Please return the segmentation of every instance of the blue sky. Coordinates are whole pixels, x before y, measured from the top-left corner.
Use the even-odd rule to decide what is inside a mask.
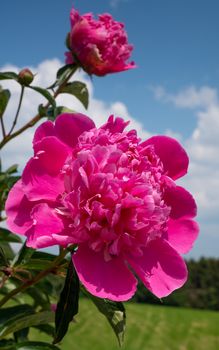
[[[219,23],[218,19],[219,7],[219,2],[215,0],[95,0],[56,0],[36,1],[22,0],[16,1],[8,0],[1,3],[0,60],[0,67],[10,64],[19,67],[36,67],[45,60],[57,58],[63,62],[65,48],[64,43],[66,34],[69,30],[69,12],[73,5],[82,13],[91,12],[95,14],[109,12],[118,20],[125,23],[130,43],[134,44],[133,59],[139,68],[130,71],[111,75],[101,78],[94,77],[92,82],[95,98],[111,106],[115,101],[119,101],[127,109],[127,114],[142,124],[144,129],[150,133],[168,133],[177,137],[182,141],[191,156],[191,170],[184,185],[196,194],[200,209],[199,219],[201,226],[201,234],[192,256],[209,255],[219,256],[218,248],[219,242],[219,228],[217,195],[219,186],[217,179],[219,172],[219,163],[216,158],[219,142],[219,100],[218,96],[219,84],[219,47],[218,43]],[[210,179],[214,173],[214,180]]]

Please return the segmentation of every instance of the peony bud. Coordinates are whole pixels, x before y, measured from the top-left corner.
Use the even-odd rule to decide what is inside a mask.
[[[34,76],[32,72],[27,68],[25,68],[19,72],[18,77],[18,81],[21,85],[28,86],[31,84],[34,78]]]

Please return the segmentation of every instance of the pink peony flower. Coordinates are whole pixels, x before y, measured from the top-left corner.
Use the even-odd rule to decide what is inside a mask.
[[[58,244],[65,247],[69,244],[77,244],[78,248],[72,258],[81,283],[94,295],[117,301],[131,299],[136,289],[136,279],[131,271],[136,273],[151,292],[159,297],[164,297],[183,285],[187,278],[186,266],[180,254],[189,252],[198,233],[198,225],[193,219],[196,215],[196,204],[191,194],[176,184],[175,180],[186,174],[188,165],[188,155],[177,141],[167,136],[155,136],[143,142],[138,138],[135,130],[125,132],[124,130],[128,123],[119,118],[109,117],[108,122],[100,128],[96,128],[92,120],[82,114],[62,114],[53,122],[47,121],[37,128],[33,141],[34,155],[27,164],[21,178],[14,186],[10,192],[6,203],[7,221],[9,227],[12,231],[27,236],[27,245],[34,248],[42,248]]]
[[[71,51],[66,53],[66,63],[69,64],[80,62],[79,63],[87,73],[102,76],[111,73],[119,72],[136,67],[133,62],[126,63],[130,57],[133,47],[128,42],[127,35],[124,29],[124,24],[114,21],[111,15],[107,14],[99,15],[99,19],[95,20],[92,16],[92,14],[86,14],[81,17],[76,10],[72,9],[70,15],[71,27],[71,31],[68,38],[68,46]]]

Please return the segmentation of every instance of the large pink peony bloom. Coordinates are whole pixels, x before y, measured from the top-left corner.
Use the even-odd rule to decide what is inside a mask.
[[[70,14],[71,26],[71,30],[68,42],[68,45],[71,51],[66,53],[66,63],[70,64],[77,62],[90,74],[101,76],[111,73],[120,72],[135,67],[134,63],[132,62],[127,63],[133,49],[132,45],[128,44],[127,35],[124,29],[124,24],[114,21],[111,15],[107,14],[100,15],[98,20],[93,19],[92,14],[86,14],[81,17],[76,10],[72,9]]]
[[[58,244],[65,247],[69,244],[78,244],[78,248],[72,259],[81,282],[93,295],[118,301],[130,299],[136,290],[136,279],[131,271],[138,275],[148,289],[158,297],[164,297],[183,285],[187,278],[186,266],[180,254],[190,250],[198,233],[198,226],[193,219],[196,215],[196,204],[191,194],[181,187],[176,185],[175,180],[187,173],[188,157],[184,150],[176,140],[165,136],[155,136],[142,143],[134,130],[125,132],[126,123],[120,118],[110,117],[107,123],[98,129],[90,118],[80,114],[62,114],[54,122],[46,121],[36,131],[33,142],[34,155],[27,164],[21,178],[10,191],[6,205],[7,219],[8,226],[12,231],[27,236],[27,246],[35,248],[47,247]]]

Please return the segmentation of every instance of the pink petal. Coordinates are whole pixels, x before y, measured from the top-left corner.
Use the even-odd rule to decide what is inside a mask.
[[[185,263],[179,254],[164,240],[160,239],[157,239],[150,242],[146,247],[143,252],[143,256],[139,257],[128,257],[128,261],[130,265],[134,270],[148,289],[155,295],[160,298],[164,297],[170,294],[174,290],[179,288],[186,282],[187,278],[187,269]]]
[[[108,119],[106,124],[105,124],[100,128],[103,129],[108,129],[111,133],[115,133],[119,132],[119,133],[123,132],[126,127],[129,123],[129,121],[127,122],[125,122],[122,118],[118,117],[114,118],[114,117],[112,114]]]
[[[43,123],[36,129],[33,140],[33,145],[38,142],[42,140],[45,137],[50,136],[54,136],[55,134],[54,127],[54,123],[51,121],[47,121]]]
[[[87,131],[95,127],[95,125],[93,121],[88,117],[82,114],[79,113],[75,114],[65,113],[58,116],[55,122],[55,130],[57,137],[58,137],[66,144],[72,148],[76,145],[78,141],[78,137],[85,131]]]
[[[26,196],[24,195],[24,191],[23,187],[22,182],[20,179],[13,187],[9,193],[6,203],[5,207],[7,218],[7,224],[10,230],[13,232],[21,234],[25,234],[25,233],[32,225],[32,220],[30,216],[30,211],[32,210],[33,204],[27,200]]]
[[[171,246],[175,249],[180,253],[184,254],[189,252],[192,248],[193,244],[197,237],[199,232],[199,227],[197,223],[195,221],[188,219],[172,220],[170,219],[168,223],[168,230],[167,234],[165,238]]]
[[[35,153],[35,157],[31,158],[27,164],[24,170],[22,177],[23,183],[25,186],[25,191],[29,199],[32,200],[47,199],[54,200],[58,195],[64,191],[64,187],[63,176],[61,173],[62,168],[69,154],[69,148],[55,137],[51,136],[42,139],[42,141],[38,142],[34,145]]]
[[[190,193],[182,187],[178,186],[174,187],[170,187],[166,189],[164,196],[164,200],[167,205],[171,207],[170,217],[173,219],[178,219],[183,217],[186,218],[192,218],[196,216],[197,214],[197,207],[194,199]]]
[[[149,145],[153,145],[156,153],[162,161],[164,168],[164,170],[168,176],[174,179],[180,178],[187,173],[189,159],[185,151],[179,143],[179,142],[174,139],[167,136],[155,136],[150,138],[141,144],[143,146]]]
[[[73,261],[80,280],[82,283],[90,293],[101,298],[107,298],[116,301],[124,301],[130,299],[136,291],[136,284],[137,282],[132,273],[128,269],[122,259],[118,257],[113,257],[109,260],[105,259],[103,252],[95,252],[89,248],[85,245],[80,245],[77,251],[73,256]]]
[[[49,205],[45,203],[36,204],[32,210],[31,215],[33,225],[26,234],[27,236],[27,245],[33,248],[41,248],[57,244],[55,239],[51,236],[54,234],[61,233],[64,228],[64,224],[62,219],[58,217],[54,209],[49,207]]]

